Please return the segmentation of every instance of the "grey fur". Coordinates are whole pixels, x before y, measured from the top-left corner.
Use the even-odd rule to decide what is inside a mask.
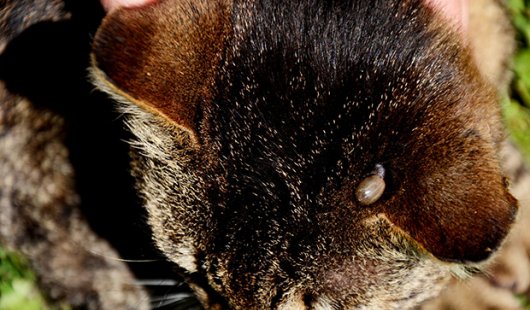
[[[45,288],[47,297],[55,302],[88,309],[147,309],[149,304],[147,294],[138,286],[129,270],[109,244],[94,233],[79,210],[80,199],[75,188],[74,171],[70,162],[69,151],[65,144],[65,125],[61,115],[49,108],[34,105],[29,99],[10,92],[0,80],[0,245],[21,252],[30,259],[30,264],[37,274],[40,285]],[[69,14],[65,12],[61,1],[16,1],[4,1],[0,11],[0,55],[10,41],[29,27],[43,21],[59,21],[68,18]]]

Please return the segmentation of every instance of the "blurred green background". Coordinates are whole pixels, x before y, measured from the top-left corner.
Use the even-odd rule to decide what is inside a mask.
[[[506,125],[513,139],[517,143],[527,159],[530,159],[530,33],[530,0],[508,0],[510,10],[517,33],[519,48],[514,59],[514,78],[509,96],[503,101],[503,112]],[[26,260],[19,255],[7,252],[0,247],[0,310],[28,310],[53,309],[45,303],[45,300],[35,285],[35,276],[29,269]],[[530,310],[530,303],[528,297],[521,296],[521,302],[523,306]],[[68,307],[56,306],[52,308],[66,309]]]
[[[510,97],[505,100],[503,107],[505,122],[512,137],[519,146],[527,159],[530,159],[530,1],[526,0],[508,0],[514,26],[517,31],[517,37],[519,45],[519,49],[514,58],[513,70],[514,72],[514,78],[511,89]]]
[[[19,255],[12,253],[7,253],[4,249],[0,248],[0,310],[31,310],[50,309],[46,304],[42,295],[38,290],[35,284],[35,275],[29,270],[27,262]]]
[[[530,163],[530,0],[508,0],[510,11],[512,18],[513,24],[517,32],[518,50],[514,58],[513,66],[514,78],[511,87],[511,91],[509,95],[505,100],[503,104],[503,112],[506,125],[513,140],[517,143],[527,162]],[[523,308],[530,310],[530,292],[526,294],[519,297]]]

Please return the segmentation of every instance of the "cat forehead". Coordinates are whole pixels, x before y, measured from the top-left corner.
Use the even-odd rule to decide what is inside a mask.
[[[442,110],[446,101],[458,101],[460,84],[470,76],[463,69],[461,55],[467,53],[457,42],[429,29],[424,25],[430,17],[428,10],[413,9],[414,5],[402,6],[399,1],[376,1],[373,8],[358,2],[330,3],[288,3],[277,8],[268,8],[265,0],[250,3],[235,3],[232,38],[228,40],[222,64],[218,72],[217,89],[219,108],[212,113],[230,109],[275,115],[264,115],[264,121],[284,118],[285,122],[297,122],[300,127],[316,118],[322,122],[330,121],[334,118],[350,117],[351,126],[364,123],[369,126],[373,117],[388,106],[392,106],[391,113],[411,113],[425,111],[434,103]]]
[[[232,11],[232,30],[224,59],[238,69],[266,67],[264,71],[256,71],[255,74],[267,75],[279,70],[283,75],[278,80],[282,82],[296,82],[286,81],[285,77],[314,79],[319,81],[315,85],[324,85],[329,81],[346,82],[341,79],[349,79],[352,74],[358,75],[360,79],[371,79],[378,76],[389,76],[396,78],[405,71],[413,68],[428,73],[422,76],[416,73],[417,77],[425,78],[453,62],[451,68],[456,64],[462,49],[452,38],[450,28],[445,29],[447,34],[442,34],[434,28],[445,27],[438,23],[436,17],[420,0],[404,2],[400,1],[332,1],[326,2],[314,1],[292,2],[271,6],[268,1],[235,2]],[[439,63],[445,57],[449,58],[443,67]],[[243,78],[250,78],[248,73],[239,75]],[[438,57],[433,57],[433,52],[438,52]]]
[[[242,149],[260,144],[272,155],[271,149],[282,147],[292,148],[294,156],[302,154],[310,155],[313,151],[339,145],[351,154],[358,150],[377,153],[384,149],[386,144],[414,136],[409,134],[414,131],[434,133],[429,127],[434,127],[445,122],[453,125],[444,129],[462,132],[475,125],[462,121],[470,113],[466,106],[470,100],[485,101],[481,96],[474,98],[462,92],[461,80],[473,79],[455,63],[451,63],[451,59],[432,61],[428,64],[415,64],[378,57],[354,59],[340,67],[333,68],[328,59],[309,59],[316,56],[301,56],[302,50],[292,50],[288,52],[279,47],[258,54],[251,50],[244,54],[241,48],[222,68],[211,107],[208,111],[213,127],[225,127],[205,135],[225,139],[222,143],[238,143]],[[382,59],[389,64],[385,69],[380,69]],[[474,87],[479,87],[480,83],[475,83]],[[409,54],[406,59],[414,57]]]

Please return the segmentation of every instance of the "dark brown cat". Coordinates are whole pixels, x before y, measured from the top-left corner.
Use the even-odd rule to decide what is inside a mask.
[[[133,143],[133,172],[146,203],[156,243],[177,266],[206,308],[262,309],[409,308],[438,293],[452,273],[463,275],[481,265],[498,248],[513,223],[517,209],[515,199],[508,193],[498,154],[503,135],[495,86],[479,72],[468,48],[450,26],[421,1],[307,1],[290,3],[270,1],[166,1],[140,8],[116,10],[105,19],[95,39],[93,76],[98,87],[116,98],[132,132],[138,137]]]
[[[313,1],[165,1],[141,7],[115,10],[106,17],[94,41],[92,72],[97,85],[117,99],[135,138],[132,142],[132,167],[137,189],[146,204],[154,240],[183,276],[206,308],[272,309],[408,309],[437,294],[454,275],[462,277],[485,266],[508,232],[517,211],[515,200],[508,194],[498,152],[503,136],[496,100],[509,79],[506,67],[514,44],[499,1],[472,2],[469,43],[448,22],[421,0]],[[0,244],[27,254],[48,297],[83,309],[145,309],[150,306],[147,294],[117,255],[135,259],[143,239],[150,238],[147,228],[135,234],[130,226],[144,218],[136,214],[128,177],[114,175],[126,173],[126,150],[121,144],[120,117],[110,111],[112,105],[86,85],[90,37],[103,14],[98,1],[8,0],[0,5]],[[129,240],[119,255],[113,248],[115,234]],[[438,303],[438,307],[462,305],[452,294]],[[524,277],[515,284],[516,291],[525,290]],[[171,270],[156,271],[169,279]]]

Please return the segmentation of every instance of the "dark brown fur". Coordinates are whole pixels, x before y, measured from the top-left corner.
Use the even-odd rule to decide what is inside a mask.
[[[408,307],[425,298],[414,285],[430,282],[433,293],[453,267],[438,262],[478,263],[490,257],[506,235],[516,214],[516,201],[508,192],[497,154],[503,136],[495,87],[481,76],[468,51],[453,32],[433,12],[416,1],[368,1],[338,10],[339,4],[314,2],[282,5],[265,1],[235,2],[229,15],[220,2],[208,2],[208,8],[165,1],[152,7],[118,11],[107,18],[95,40],[95,76],[99,86],[122,102],[123,111],[130,113],[129,126],[137,136],[136,172],[159,247],[187,272],[188,280],[206,306],[217,304],[235,308],[344,307]],[[388,190],[379,202],[369,207],[359,206],[351,196],[356,187],[378,163],[388,169]],[[208,71],[213,63],[216,82],[209,84],[202,70],[187,70],[195,65],[195,45],[220,47],[206,52],[206,59],[222,59],[205,64]],[[199,27],[204,15],[215,20],[230,20],[230,31],[223,30],[221,38],[206,32],[181,32],[185,29]],[[133,30],[147,20],[154,20],[157,36]],[[190,73],[183,84],[179,79],[167,80],[167,68]],[[142,51],[138,59],[114,51],[134,47]],[[185,132],[196,138],[194,144],[182,143]],[[180,92],[194,101],[171,100]],[[146,75],[151,79],[146,85],[162,85],[145,92]],[[406,275],[419,274],[413,283],[406,283]],[[190,10],[170,11],[176,6]],[[146,110],[133,108],[131,101]],[[160,104],[160,97],[169,99]]]
[[[223,40],[229,30],[228,3],[212,3],[208,1],[198,1],[192,4],[184,2],[165,7],[166,11],[163,15],[157,7],[139,11],[132,10],[118,16],[113,20],[106,20],[102,26],[124,38],[113,47],[121,50],[121,61],[115,63],[111,57],[101,57],[98,65],[110,75],[125,93],[133,97],[137,103],[149,109],[154,109],[159,113],[184,129],[195,127],[197,105],[201,99],[211,97],[209,92],[214,80],[215,69],[220,59],[223,48]],[[165,37],[179,37],[178,41],[168,42]],[[197,10],[189,16],[181,14],[192,10]],[[158,57],[148,56],[156,49]],[[159,83],[162,81],[173,81],[170,83]]]
[[[104,20],[95,39],[92,70],[97,85],[117,99],[133,134],[131,168],[148,213],[154,241],[178,269],[206,308],[269,309],[405,309],[437,295],[454,274],[461,277],[484,266],[503,240],[515,216],[516,203],[506,189],[498,153],[504,134],[500,124],[496,88],[508,81],[504,68],[509,51],[490,63],[498,65],[478,70],[467,46],[436,14],[417,0],[331,1],[167,1],[147,7],[118,10]],[[87,145],[90,136],[103,141],[113,132],[89,110],[106,110],[107,101],[69,83],[76,72],[56,70],[70,65],[70,51],[83,55],[73,63],[85,66],[88,31],[78,29],[81,17],[98,22],[98,15],[82,9],[72,13],[75,1],[16,0],[1,8],[0,67],[0,154],[0,243],[28,255],[49,298],[92,309],[147,309],[147,295],[135,282],[125,263],[114,260],[118,255],[100,236],[89,211],[100,206],[105,212],[96,221],[131,240],[129,247],[138,247],[141,238],[122,228],[135,208],[119,188],[128,182],[111,176],[115,162],[105,165],[101,158],[111,158],[118,150],[108,144]],[[355,200],[355,187],[379,165],[384,166],[386,191],[378,201],[366,207]],[[20,43],[40,38],[38,30],[53,28],[43,38],[69,41],[54,50],[55,58],[32,62],[28,49],[41,54],[56,40],[35,48]],[[81,38],[83,48],[59,52],[72,44],[72,38]],[[78,127],[91,129],[89,136],[71,134]],[[54,27],[72,17],[74,24],[64,24],[72,33]],[[477,60],[490,57],[472,50]],[[29,72],[20,79],[13,71]],[[80,151],[87,159],[79,163]]]

